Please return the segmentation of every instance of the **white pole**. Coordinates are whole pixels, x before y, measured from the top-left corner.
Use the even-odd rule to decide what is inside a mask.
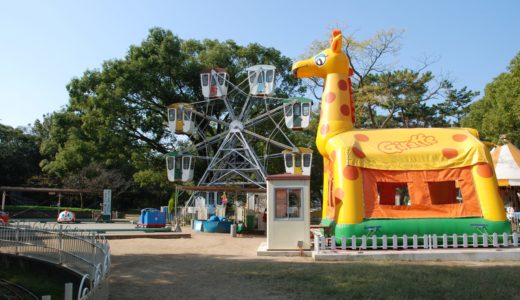
[[[1,210],[4,211],[5,209],[5,203],[6,191],[4,190],[2,194],[2,205]]]

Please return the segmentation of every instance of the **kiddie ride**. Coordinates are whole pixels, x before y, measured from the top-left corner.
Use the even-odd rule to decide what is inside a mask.
[[[477,130],[466,128],[426,128],[363,130],[354,128],[354,106],[351,81],[352,71],[348,57],[342,51],[343,36],[339,30],[334,30],[330,47],[313,57],[296,62],[292,67],[295,77],[302,78],[315,76],[325,79],[316,143],[324,162],[322,225],[329,226],[331,236],[335,236],[338,243],[344,238],[359,237],[442,235],[503,234],[512,232],[500,197],[489,151],[480,140]]]

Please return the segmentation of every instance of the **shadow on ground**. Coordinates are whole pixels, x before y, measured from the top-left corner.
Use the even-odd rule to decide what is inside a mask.
[[[303,258],[296,261],[284,261],[264,259],[248,259],[232,256],[211,256],[190,254],[168,255],[140,255],[113,255],[110,282],[111,299],[311,299],[345,299],[356,298],[389,299],[417,298],[428,299],[450,298],[469,299],[496,298],[519,299],[516,281],[520,274],[520,264],[516,263],[513,267],[506,264],[478,263],[467,265],[444,263],[388,262],[367,262],[315,263]]]

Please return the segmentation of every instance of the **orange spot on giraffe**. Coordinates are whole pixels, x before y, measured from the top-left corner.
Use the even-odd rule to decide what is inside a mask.
[[[325,97],[325,101],[326,103],[330,103],[334,102],[336,98],[336,94],[333,92],[328,92]]]
[[[348,90],[348,85],[346,81],[344,80],[339,80],[338,82],[338,86],[340,90],[344,91]]]
[[[467,139],[467,135],[463,134],[456,134],[452,136],[452,139],[457,142],[462,142]]]
[[[349,116],[350,114],[350,108],[347,104],[343,104],[342,106],[341,104],[340,110],[341,114],[343,114],[345,116]]]
[[[354,138],[358,141],[364,142],[369,141],[369,137],[367,135],[361,134],[356,134],[355,133]]]
[[[443,151],[442,152],[443,156],[449,159],[454,158],[458,155],[458,151],[456,149],[450,148],[445,148],[441,150]]]
[[[344,177],[350,180],[356,180],[359,176],[359,172],[357,168],[358,167],[351,166],[347,166],[343,169],[343,173]]]
[[[366,157],[366,156],[362,150],[356,147],[352,147],[352,151],[356,157],[357,157],[362,159]]]
[[[485,178],[489,178],[493,176],[493,171],[489,164],[479,164],[477,167],[477,174],[482,177]]]
[[[323,124],[320,130],[320,132],[322,135],[326,135],[329,131],[330,129],[328,124],[324,124],[324,126]]]

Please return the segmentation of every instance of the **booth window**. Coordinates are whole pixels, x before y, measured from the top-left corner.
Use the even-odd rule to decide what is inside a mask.
[[[176,109],[169,109],[168,111],[169,117],[169,121],[175,121],[176,119]]]
[[[456,186],[456,181],[441,181],[437,182],[427,182],[432,205],[449,204],[457,204],[462,202],[462,196],[459,197],[460,191]]]
[[[397,183],[393,182],[377,182],[377,188],[379,199],[379,204],[382,205],[408,206],[411,205],[411,201],[408,189],[408,186],[406,182],[405,183],[401,182]]]
[[[224,85],[225,75],[223,73],[219,73],[218,76],[218,82],[220,86]]]
[[[302,216],[302,189],[286,188],[276,188],[275,191],[275,219],[300,219]]]

